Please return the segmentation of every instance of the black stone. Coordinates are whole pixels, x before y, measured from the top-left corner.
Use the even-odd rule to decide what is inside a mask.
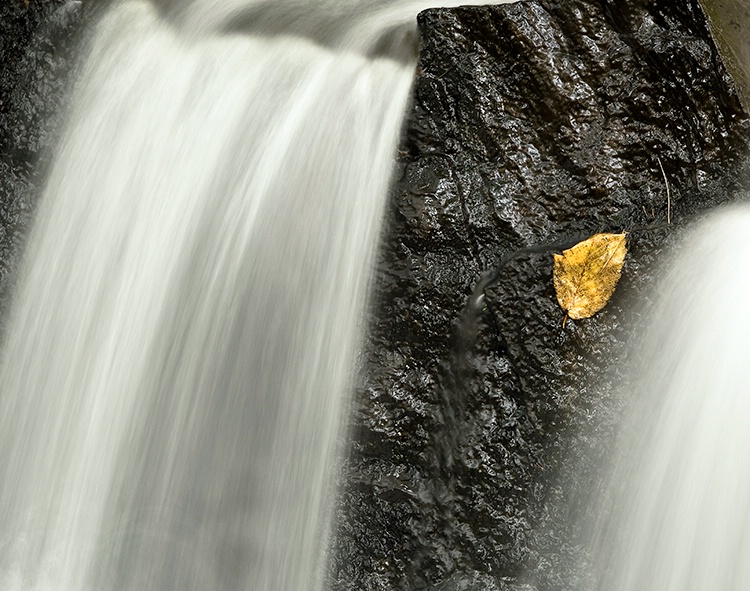
[[[88,18],[93,12],[91,4],[76,0],[4,0],[0,5],[0,310],[6,310],[11,286],[20,261],[20,255],[38,198],[51,151],[60,129],[68,88],[74,78],[75,54]],[[5,323],[6,313],[0,313],[0,322]]]
[[[337,516],[339,530],[331,567],[331,590],[504,589],[585,589],[585,524],[589,516],[588,497],[601,478],[599,464],[615,436],[627,375],[621,364],[629,335],[638,332],[659,258],[696,214],[735,198],[746,181],[747,115],[719,57],[699,2],[536,0],[500,6],[428,10],[419,16],[421,47],[414,102],[399,155],[399,172],[391,200],[371,314],[371,329],[362,358],[362,379],[351,416],[352,448],[340,475],[344,486]],[[564,322],[553,290],[551,253],[529,253],[510,262],[485,297],[466,310],[474,287],[506,257],[529,247],[585,238],[598,231],[629,231],[630,252],[613,302],[591,319]],[[666,227],[667,196],[662,167],[670,185],[672,226]]]

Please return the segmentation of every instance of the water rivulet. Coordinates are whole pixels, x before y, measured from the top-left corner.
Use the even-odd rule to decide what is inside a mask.
[[[290,591],[319,588],[320,559],[326,540],[331,457],[345,399],[392,160],[411,83],[414,55],[405,28],[425,2],[362,2],[343,8],[339,2],[244,2],[147,3],[117,2],[97,26],[30,240],[16,293],[0,371],[0,578],[1,589],[83,591],[235,589]]]
[[[653,313],[649,331],[636,355],[633,415],[625,426],[613,470],[612,509],[601,508],[609,516],[598,525],[596,546],[599,550],[599,591],[740,591],[750,588],[750,473],[747,468],[750,449],[750,365],[747,344],[750,315],[747,274],[750,246],[747,239],[750,211],[746,205],[720,211],[689,235],[666,277]]]

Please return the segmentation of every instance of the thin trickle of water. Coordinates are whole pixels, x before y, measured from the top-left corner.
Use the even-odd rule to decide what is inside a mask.
[[[746,205],[718,212],[688,235],[662,284],[649,332],[638,355],[636,386],[631,394],[638,401],[622,435],[613,471],[613,506],[601,510],[610,517],[598,525],[597,540],[600,591],[743,591],[750,588],[750,386],[750,353],[747,344],[750,327],[750,281],[747,270],[750,253],[750,208]]]

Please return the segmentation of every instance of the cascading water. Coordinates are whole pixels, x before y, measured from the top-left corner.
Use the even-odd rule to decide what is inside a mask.
[[[750,365],[746,348],[750,323],[750,289],[746,272],[750,251],[746,228],[750,227],[750,209],[745,205],[718,212],[690,235],[667,273],[636,368],[639,373],[632,395],[639,399],[624,431],[613,470],[614,509],[598,528],[595,545],[600,550],[598,591],[743,591],[750,588],[750,472],[747,468],[750,443]]]
[[[0,370],[0,589],[55,591],[238,589],[285,591],[320,588],[320,557],[325,547],[331,461],[361,324],[361,315],[391,167],[414,68],[412,53],[393,54],[399,43],[382,44],[382,37],[409,23],[428,2],[297,2],[226,2],[199,1],[177,8],[135,1],[117,2],[98,26],[25,257]]]

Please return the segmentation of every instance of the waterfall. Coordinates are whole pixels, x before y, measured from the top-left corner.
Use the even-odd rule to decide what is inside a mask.
[[[0,372],[0,589],[29,591],[225,590],[292,591],[319,589],[331,495],[331,466],[360,334],[370,272],[393,160],[414,70],[413,24],[416,13],[430,2],[238,1],[151,2],[124,0],[111,5],[90,38],[81,77],[29,241],[15,296]]]
[[[613,505],[602,512],[610,516],[598,525],[595,545],[599,550],[599,591],[743,591],[750,588],[750,472],[747,468],[750,449],[750,356],[747,347],[750,318],[750,282],[748,278],[750,209],[742,204],[716,213],[687,236],[664,278],[651,319],[651,326],[637,354],[635,385],[629,396],[636,399],[632,416],[626,422],[613,467]]]

